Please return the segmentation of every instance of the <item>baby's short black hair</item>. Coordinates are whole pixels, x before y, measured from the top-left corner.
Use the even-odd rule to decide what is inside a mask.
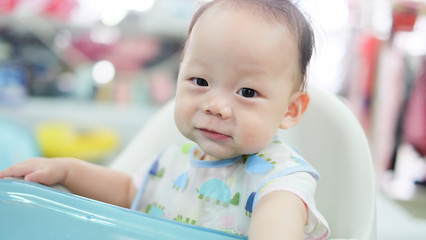
[[[299,50],[300,84],[300,89],[305,89],[306,83],[307,68],[309,64],[314,48],[315,43],[314,34],[311,25],[297,6],[288,0],[214,0],[203,5],[198,9],[194,15],[190,24],[187,37],[189,37],[195,24],[203,13],[210,8],[219,4],[234,4],[240,7],[250,7],[254,10],[262,13],[266,19],[274,23],[283,24],[291,30],[297,42]]]

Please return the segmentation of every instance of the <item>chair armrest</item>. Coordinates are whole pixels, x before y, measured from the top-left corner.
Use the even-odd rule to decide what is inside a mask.
[[[62,185],[58,184],[57,185],[47,186],[57,190],[64,192],[71,193],[71,191]],[[8,177],[4,179],[16,180],[25,181],[23,177]]]

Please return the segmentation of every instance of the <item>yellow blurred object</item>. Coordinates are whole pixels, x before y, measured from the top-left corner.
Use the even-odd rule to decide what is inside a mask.
[[[70,124],[62,122],[48,122],[39,125],[36,129],[36,136],[42,152],[45,157],[73,157],[92,162],[100,161],[102,158],[112,153],[117,147],[119,143],[118,135],[111,129],[98,127],[94,128],[81,129],[74,127]]]

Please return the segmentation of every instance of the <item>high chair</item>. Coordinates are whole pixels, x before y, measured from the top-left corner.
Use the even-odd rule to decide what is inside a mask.
[[[282,136],[290,144],[296,147],[301,153],[317,170],[320,174],[321,178],[317,186],[316,199],[317,207],[329,223],[331,232],[330,239],[353,239],[372,240],[376,239],[375,184],[372,159],[366,137],[360,125],[355,117],[345,104],[336,96],[314,87],[310,87],[308,91],[311,97],[310,104],[302,120],[298,125],[287,130],[279,130],[278,134]],[[143,128],[134,139],[116,159],[110,167],[133,175],[143,164],[148,164],[166,145],[176,143],[184,143],[188,141],[179,132],[174,123],[173,111],[175,102],[171,101],[160,110]]]
[[[317,169],[321,176],[316,193],[316,201],[317,207],[327,220],[331,230],[330,239],[376,240],[375,187],[372,162],[366,138],[357,120],[341,100],[333,95],[313,87],[308,90],[312,100],[303,119],[296,127],[278,133],[299,150],[306,159]],[[200,239],[207,240],[226,239],[233,240],[247,238],[218,231],[155,217],[60,191],[37,184],[16,180],[0,180],[0,225],[1,239],[83,239],[87,238],[106,239],[154,239],[163,240]],[[176,129],[173,119],[173,100],[156,113],[119,156],[113,162],[110,167],[130,174],[134,173],[145,164],[151,164],[151,160],[168,144],[188,142]]]

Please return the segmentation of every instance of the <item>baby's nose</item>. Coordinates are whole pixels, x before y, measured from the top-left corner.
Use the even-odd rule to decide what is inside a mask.
[[[214,115],[223,119],[231,118],[232,114],[232,110],[231,108],[225,99],[219,99],[221,98],[204,103],[202,106],[202,110],[205,114]]]

